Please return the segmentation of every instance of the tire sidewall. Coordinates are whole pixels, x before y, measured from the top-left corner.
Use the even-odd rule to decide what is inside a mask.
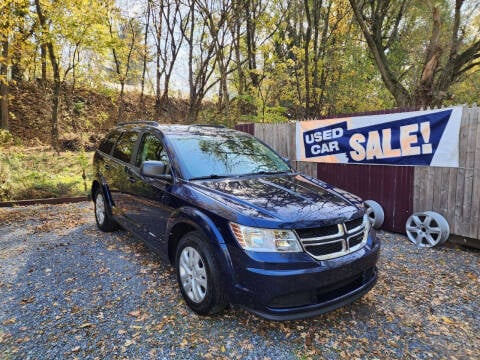
[[[188,306],[195,312],[200,315],[207,315],[215,313],[223,309],[225,305],[223,298],[223,293],[221,287],[217,263],[212,251],[212,247],[200,232],[197,231],[188,233],[181,238],[177,247],[175,261],[175,268],[177,280],[181,293]],[[202,258],[206,270],[207,286],[206,293],[204,298],[201,302],[197,303],[191,300],[188,296],[183,287],[180,276],[179,263],[180,256],[182,252],[186,247],[194,248]]]
[[[108,206],[109,206],[106,200],[106,198],[102,190],[98,188],[95,192],[94,197],[94,213],[96,222],[99,229],[105,232],[110,232],[115,231],[118,227],[117,223],[112,219],[108,212]],[[97,217],[97,200],[98,196],[101,196],[103,200],[104,204],[104,218],[103,223],[100,223]]]
[[[101,190],[97,190],[95,193],[94,200],[94,207],[95,219],[98,227],[101,229],[104,227],[106,220],[106,215],[107,217],[105,205],[105,198]],[[104,218],[102,223],[100,223],[98,218],[97,215],[97,201],[98,197],[102,197],[104,204]]]

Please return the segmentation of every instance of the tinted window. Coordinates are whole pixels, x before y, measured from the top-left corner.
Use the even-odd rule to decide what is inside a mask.
[[[143,138],[137,156],[136,162],[136,166],[140,167],[144,161],[153,160],[157,160],[165,162],[163,163],[168,163],[168,157],[166,152],[161,141],[155,136],[151,134],[146,134]]]
[[[185,178],[191,179],[199,177],[218,176],[236,176],[261,173],[274,173],[291,172],[289,166],[285,163],[281,157],[253,137],[234,133],[225,133],[208,135],[200,134],[178,136],[170,139],[175,150],[176,155],[180,160],[179,164]]]
[[[109,155],[115,143],[118,138],[119,134],[119,132],[113,132],[107,136],[100,145],[99,148],[99,150]]]
[[[134,132],[124,132],[120,137],[120,139],[118,140],[114,150],[113,156],[125,162],[130,162],[131,155],[133,151],[136,142],[138,138],[138,133]]]

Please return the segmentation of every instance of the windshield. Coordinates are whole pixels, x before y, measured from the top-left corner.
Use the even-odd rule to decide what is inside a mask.
[[[291,171],[289,167],[281,157],[253,137],[240,134],[230,133],[224,133],[220,134],[203,134],[181,135],[169,139],[178,158],[182,173],[186,179],[216,178],[254,174],[282,173]]]

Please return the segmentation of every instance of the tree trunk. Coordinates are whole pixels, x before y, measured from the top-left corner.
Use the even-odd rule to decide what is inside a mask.
[[[140,103],[142,107],[142,111],[143,110],[144,104],[144,94],[145,78],[147,62],[147,55],[148,37],[148,33],[150,21],[151,5],[151,0],[147,0],[147,15],[145,27],[143,57],[143,64],[141,82],[141,86]]]
[[[47,51],[46,49],[46,45],[42,43],[40,46],[41,58],[41,80],[43,84],[46,84],[47,78],[47,70],[46,55]]]
[[[51,142],[52,146],[55,150],[59,151],[58,140],[59,135],[58,126],[58,113],[60,97],[61,84],[59,66],[58,61],[56,57],[53,45],[51,41],[45,43],[48,51],[53,73],[54,77],[54,83],[52,104],[51,127]],[[37,13],[42,30],[46,32],[46,22],[42,12],[41,6],[39,0],[35,0],[35,2]]]
[[[406,107],[411,106],[412,99],[409,93],[397,78],[391,68],[386,56],[384,47],[382,41],[382,26],[383,18],[376,16],[372,19],[372,24],[369,24],[362,14],[360,7],[360,1],[356,0],[349,0],[354,13],[355,18],[361,29],[382,78],[385,85],[395,99],[399,107]],[[373,30],[370,32],[369,26]]]
[[[124,110],[124,89],[125,83],[124,81],[120,81],[121,85],[119,97],[118,111],[117,116],[117,121],[118,123],[122,121],[122,118]]]
[[[196,119],[198,112],[196,108],[196,96],[197,94],[196,89],[196,85],[194,81],[194,73],[193,54],[194,46],[193,41],[195,29],[195,1],[191,0],[190,7],[190,23],[189,36],[187,40],[189,47],[189,57],[188,61],[189,73],[189,111],[187,119],[188,123],[193,123]]]
[[[240,96],[244,94],[246,89],[246,81],[245,74],[243,70],[241,55],[241,13],[242,15],[241,6],[241,0],[237,0],[235,3],[236,14],[235,15],[235,37],[234,41],[235,55],[235,59],[237,68],[238,78],[238,93]]]
[[[439,60],[442,53],[442,48],[439,42],[440,40],[440,14],[438,8],[434,7],[433,10],[433,24],[432,33],[429,44],[427,48],[421,79],[419,84],[415,92],[415,105],[423,107],[431,105],[435,96],[433,87],[435,74],[439,65]]]
[[[162,6],[158,14],[158,24],[156,21],[156,17],[153,18],[154,25],[156,33],[156,63],[155,80],[156,78],[155,85],[155,112],[154,116],[156,121],[160,120],[161,100],[161,78],[162,74],[161,65],[161,44],[162,30],[162,26],[163,20],[162,22],[163,11]]]
[[[53,90],[52,109],[51,133],[51,142],[52,146],[55,150],[59,151],[59,142],[58,117],[58,113],[60,97],[61,84],[60,79],[60,75],[57,67],[56,74],[54,69],[54,86]]]
[[[160,117],[161,102],[160,89],[161,74],[160,67],[160,60],[161,55],[160,50],[161,52],[160,45],[160,40],[159,38],[157,44],[156,65],[156,80],[155,101],[155,120],[158,121]],[[159,33],[157,37],[160,37]]]
[[[308,118],[311,114],[310,113],[310,88],[311,90],[310,83],[310,46],[312,31],[312,20],[311,18],[309,0],[304,0],[305,15],[307,22],[307,26],[304,39],[304,70],[305,92],[305,111]]]
[[[8,98],[9,94],[9,90],[7,78],[8,68],[6,59],[8,59],[8,41],[2,41],[2,56],[5,62],[0,64],[0,128],[2,129],[9,130],[9,112],[8,107],[9,103]]]
[[[163,91],[161,99],[164,104],[164,106],[166,106],[168,105],[169,95],[169,85],[171,76],[171,72],[167,72],[165,73],[164,86],[164,91]]]
[[[253,87],[257,88],[260,82],[258,76],[257,72],[256,57],[256,39],[255,35],[256,31],[255,5],[252,0],[246,0],[245,3],[246,27],[246,38],[247,52],[248,64],[250,72],[250,76],[252,83]]]

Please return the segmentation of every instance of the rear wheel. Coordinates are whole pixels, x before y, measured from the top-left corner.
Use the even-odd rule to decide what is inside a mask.
[[[94,196],[94,203],[95,217],[97,225],[102,231],[107,232],[111,232],[118,229],[117,223],[112,219],[107,210],[108,205],[105,199],[103,192],[99,189],[96,189]]]
[[[200,315],[209,315],[219,312],[225,308],[226,304],[224,293],[221,284],[218,265],[207,239],[199,232],[197,231],[188,233],[181,238],[177,248],[175,265],[178,283],[183,297],[189,307],[195,312]]]

